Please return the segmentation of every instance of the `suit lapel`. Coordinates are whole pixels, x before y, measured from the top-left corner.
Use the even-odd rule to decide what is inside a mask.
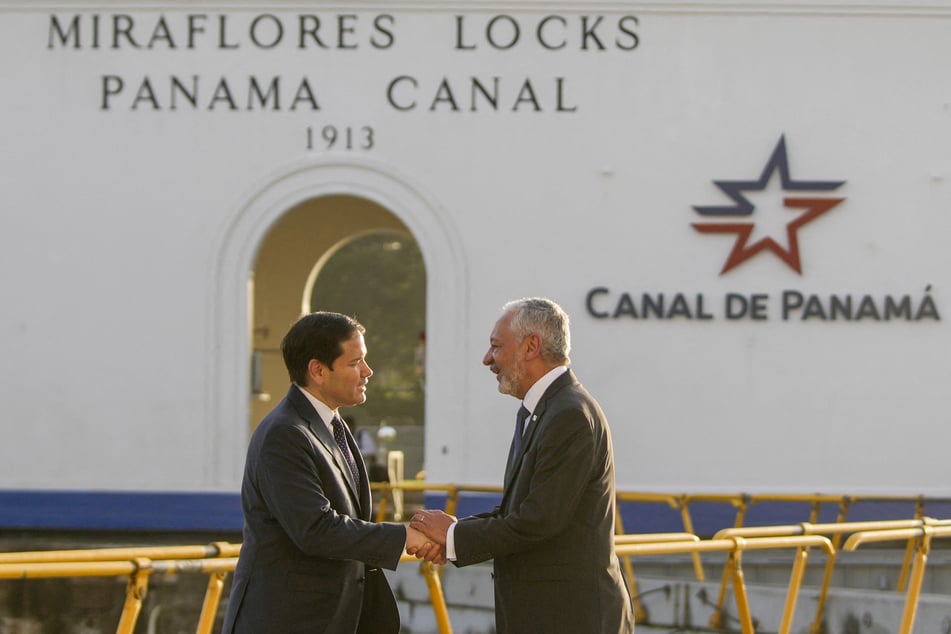
[[[361,487],[353,479],[352,474],[341,451],[327,425],[320,417],[312,405],[296,386],[291,385],[287,398],[294,404],[295,408],[308,425],[311,431],[317,439],[332,456],[335,464],[346,484],[353,499],[358,502],[358,507],[362,509],[366,507],[364,498],[361,494]],[[365,468],[361,466],[361,460],[356,459],[359,453],[354,453],[354,443],[350,438],[349,432],[345,430],[349,446],[356,462],[361,476],[365,474]]]
[[[569,369],[556,379],[546,390],[540,399],[535,409],[527,420],[520,449],[514,460],[510,459],[505,473],[504,486],[506,498],[511,483],[516,477],[520,469],[524,455],[532,443],[537,430],[543,420],[550,398],[561,389],[576,382],[574,375]],[[514,447],[510,447],[510,457],[512,452]]]

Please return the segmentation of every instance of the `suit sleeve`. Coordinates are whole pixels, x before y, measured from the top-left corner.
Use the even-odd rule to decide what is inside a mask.
[[[310,555],[333,559],[359,560],[373,566],[395,569],[402,553],[406,537],[405,527],[400,524],[367,522],[341,512],[332,504],[331,497],[335,491],[337,496],[346,495],[343,483],[337,477],[335,468],[314,451],[312,443],[298,426],[278,426],[273,428],[263,443],[258,463],[256,480],[262,499],[266,501],[270,513],[300,550]]]
[[[527,487],[527,491],[520,490],[518,504],[503,515],[485,518],[467,518],[459,522],[455,530],[457,565],[462,566],[526,549],[563,531],[576,513],[582,493],[588,484],[594,460],[595,443],[592,423],[581,409],[566,409],[554,414],[536,434],[534,447],[523,461],[522,470],[513,486]],[[528,483],[524,484],[525,469],[532,469]]]

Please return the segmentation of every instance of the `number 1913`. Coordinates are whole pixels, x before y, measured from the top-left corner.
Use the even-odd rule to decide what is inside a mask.
[[[350,126],[340,127],[332,125],[326,125],[318,129],[311,126],[306,127],[306,150],[322,149],[329,150],[334,148],[348,150],[369,150],[373,148],[375,141],[373,128],[369,126],[354,127]]]

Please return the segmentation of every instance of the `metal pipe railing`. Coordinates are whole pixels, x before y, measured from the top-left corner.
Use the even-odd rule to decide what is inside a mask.
[[[60,562],[47,561],[28,563],[0,563],[0,579],[22,579],[84,577],[128,576],[125,601],[116,632],[120,634],[132,634],[148,589],[150,576],[154,573],[188,572],[221,573],[232,571],[237,563],[237,557],[222,557],[205,559],[155,560],[139,556],[126,561],[110,561],[91,551],[89,561],[80,561],[78,551],[71,551],[72,561]]]
[[[742,552],[752,550],[797,548],[787,593],[779,634],[789,634],[792,625],[792,621],[809,547],[819,547],[830,556],[834,551],[830,539],[820,535],[748,538],[734,537],[729,539],[662,541],[616,545],[616,552],[620,555],[634,556],[685,553],[716,552],[728,552],[727,566],[732,580],[742,634],[755,634],[742,567]]]
[[[915,545],[915,554],[898,634],[911,634],[919,600],[927,560],[933,538],[951,537],[951,522],[925,519],[924,525],[917,527],[862,531],[852,534],[846,541],[844,550],[853,551],[865,543],[908,540]]]
[[[822,505],[835,505],[837,509],[837,523],[844,523],[851,507],[861,503],[880,502],[906,503],[914,506],[914,519],[920,519],[929,504],[951,504],[951,498],[923,496],[855,496],[817,493],[809,494],[744,494],[687,494],[640,491],[617,491],[617,504],[625,502],[665,504],[679,512],[684,531],[689,534],[696,534],[691,513],[691,505],[700,502],[727,504],[735,509],[734,528],[742,528],[750,508],[757,504],[773,502],[804,503],[811,506],[807,523],[817,522]],[[461,492],[501,492],[501,487],[478,485],[444,485],[415,480],[395,483],[373,483],[374,489],[389,493],[393,488],[411,491],[442,491],[448,493],[444,511],[454,515]],[[824,577],[817,602],[816,617],[810,627],[810,634],[819,634],[828,592],[832,579],[836,557],[842,538],[842,532],[831,532],[833,550],[826,563]],[[639,600],[633,566],[629,556],[618,554],[635,603],[635,617],[642,621],[647,613]],[[715,611],[711,621],[711,627],[722,627],[723,609],[730,570],[724,569]],[[909,542],[898,582],[899,589],[905,585],[913,553],[913,543]],[[697,581],[704,581],[705,575],[699,551],[690,552]],[[626,534],[621,515],[616,512],[616,534]],[[386,496],[382,497],[377,518],[382,521],[386,514]]]
[[[502,493],[502,487],[497,485],[465,485],[429,483],[421,480],[404,480],[399,482],[371,482],[371,490],[381,493],[376,517],[376,521],[384,521],[387,517],[389,503],[388,496],[392,496],[393,490],[419,492],[443,492],[448,495],[443,510],[450,515],[454,515],[458,504],[459,494],[463,492]]]
[[[727,583],[732,582],[739,608],[745,615],[744,627],[752,628],[741,564],[743,551],[764,548],[797,547],[782,623],[790,622],[807,561],[807,548],[820,545],[828,556],[815,619],[809,630],[817,633],[838,548],[844,534],[853,533],[845,548],[849,551],[868,541],[909,540],[899,590],[910,580],[902,626],[911,629],[931,538],[951,536],[951,520],[933,520],[922,515],[928,503],[949,503],[950,499],[919,496],[856,496],[768,494],[673,494],[626,491],[617,493],[617,502],[663,503],[679,511],[685,532],[627,535],[618,512],[616,547],[635,600],[635,614],[642,621],[645,613],[638,600],[631,556],[679,552],[691,555],[697,579],[705,580],[700,554],[706,552],[728,552],[728,558],[712,623],[721,617]],[[0,578],[80,577],[85,576],[128,576],[125,603],[117,632],[124,634],[133,630],[147,592],[150,575],[156,572],[199,572],[210,575],[197,628],[198,634],[211,632],[228,572],[234,571],[241,545],[217,542],[208,545],[143,547],[0,553]],[[772,501],[810,503],[811,509],[809,522],[783,526],[743,527],[749,506]],[[393,490],[446,492],[445,511],[454,515],[462,492],[501,493],[501,486],[437,484],[420,481],[403,481],[395,483],[372,483],[373,489],[383,492],[378,519],[384,518],[386,494]],[[736,510],[734,526],[717,532],[711,540],[702,540],[694,533],[690,507],[697,502],[727,503]],[[916,509],[914,519],[855,522],[843,521],[851,505],[869,501],[913,503]],[[452,633],[440,579],[441,567],[421,562],[421,572],[425,575],[440,634]],[[825,524],[815,523],[821,504],[838,504],[838,522]],[[417,562],[417,558],[404,554],[400,562]]]
[[[833,542],[835,550],[827,560],[813,621],[810,626],[810,632],[817,632],[821,630],[821,622],[830,585],[838,547],[844,534],[862,531],[877,532],[901,529],[913,529],[927,525],[944,526],[951,524],[951,520],[936,520],[925,518],[917,519],[822,523],[806,522],[794,525],[730,528],[719,531],[714,535],[714,539],[728,539],[734,537],[757,537],[791,535],[831,535],[835,538]],[[908,561],[907,556],[901,572],[904,577],[904,568]],[[913,540],[909,539],[909,546],[913,545]]]
[[[213,542],[207,545],[101,548],[0,553],[0,564],[13,563],[37,563],[50,562],[54,563],[132,560],[136,558],[161,559],[165,560],[180,559],[195,559],[219,557],[237,557],[242,544],[234,544],[227,542]]]
[[[149,580],[153,573],[204,573],[210,576],[196,630],[196,634],[210,634],[214,625],[226,576],[235,569],[241,545],[222,543],[215,543],[208,546],[186,546],[97,549],[0,553],[0,579],[23,579],[128,576],[125,599],[116,632],[120,634],[132,634],[148,591]],[[440,634],[453,634],[439,575],[439,567],[426,562],[421,562],[421,571],[426,580]],[[416,557],[403,553],[399,562],[419,562]],[[217,556],[203,557],[202,553]]]

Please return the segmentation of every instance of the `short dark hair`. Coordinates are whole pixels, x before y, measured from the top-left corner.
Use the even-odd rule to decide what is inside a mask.
[[[330,368],[343,351],[342,343],[350,339],[357,333],[363,334],[366,330],[356,319],[340,313],[321,311],[303,315],[290,329],[281,341],[281,349],[290,380],[297,385],[306,386],[309,362],[314,359]]]

